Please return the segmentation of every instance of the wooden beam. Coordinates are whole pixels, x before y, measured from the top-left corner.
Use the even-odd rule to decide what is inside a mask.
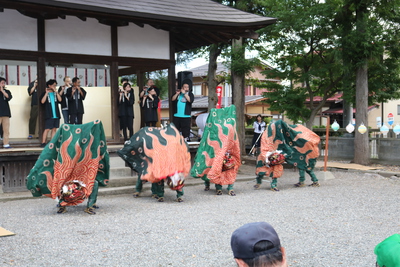
[[[119,131],[120,129],[118,113],[118,107],[117,103],[118,95],[119,84],[118,67],[118,62],[112,62],[110,68],[110,87],[111,97],[110,95],[111,101],[111,116],[112,134],[112,138],[114,142],[120,142],[120,138]]]
[[[118,55],[118,30],[117,26],[113,25],[112,27],[111,25],[111,44],[112,56],[117,57]]]
[[[144,23],[140,23],[136,22],[133,24],[135,24],[140,27],[143,28],[144,27]]]
[[[38,131],[39,141],[41,144],[42,140],[43,134],[45,127],[45,110],[43,106],[39,103],[39,99],[42,93],[44,93],[46,89],[46,59],[42,57],[39,57],[37,61],[37,75],[38,85],[37,89],[38,103],[39,113],[38,111],[39,124]]]
[[[58,53],[38,51],[28,51],[5,49],[0,49],[0,58],[3,59],[15,60],[32,61],[37,61],[39,57],[44,57],[49,62],[77,63],[84,64],[98,64],[98,63],[111,65],[111,62],[116,61],[122,66],[139,66],[137,67],[143,66],[148,67],[157,66],[156,70],[157,69],[167,69],[170,64],[174,62],[174,61],[167,59],[152,59],[146,58],[124,57],[108,56],[88,55],[76,54],[62,53]]]
[[[172,101],[172,97],[175,93],[176,87],[176,81],[175,66],[175,62],[168,67],[168,89],[169,117],[169,121],[172,122],[173,120],[173,116]],[[174,60],[175,61],[175,56],[176,50],[174,41],[175,34],[170,32],[169,36],[170,42],[170,60]]]
[[[78,18],[83,21],[86,21],[87,20],[86,16],[75,16]]]
[[[42,18],[38,18],[37,21],[37,33],[38,47],[38,51],[43,52],[46,50],[45,47],[45,41],[46,43],[45,36],[45,20]]]

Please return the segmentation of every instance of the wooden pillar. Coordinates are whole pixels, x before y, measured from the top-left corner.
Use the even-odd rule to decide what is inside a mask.
[[[39,57],[37,61],[37,75],[38,85],[37,89],[38,105],[38,111],[39,109],[38,116],[39,122],[38,129],[39,143],[41,143],[45,126],[45,118],[44,109],[40,102],[40,97],[46,88],[46,57]],[[37,20],[37,30],[38,52],[45,52],[45,21],[42,17]]]
[[[176,83],[175,62],[175,49],[174,38],[174,34],[170,32],[169,39],[170,37],[170,60],[174,60],[174,63],[169,66],[168,71],[168,91],[169,111],[169,122],[171,123],[173,120],[173,113],[172,102],[171,97],[175,94],[176,90]]]
[[[111,63],[110,70],[110,89],[111,97],[110,95],[111,103],[111,116],[112,134],[112,138],[114,142],[120,142],[119,130],[120,130],[118,114],[118,107],[117,103],[118,95],[119,84],[118,83],[119,81],[118,62],[113,62]]]
[[[145,78],[144,73],[145,72],[139,71],[136,72],[137,80],[138,91],[139,97],[142,90],[145,82]],[[140,114],[139,114],[135,117],[138,119],[140,119],[140,128],[144,127],[145,126],[143,112],[142,113],[142,108],[140,108]],[[141,107],[141,100],[143,100],[139,98],[138,101],[139,107]]]

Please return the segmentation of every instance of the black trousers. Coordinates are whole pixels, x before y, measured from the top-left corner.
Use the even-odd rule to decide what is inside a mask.
[[[191,120],[190,116],[189,118],[174,117],[173,120],[173,122],[176,128],[181,132],[183,137],[186,138],[190,136]]]
[[[79,113],[77,114],[70,114],[69,119],[69,123],[72,124],[82,124],[83,114]]]
[[[133,116],[120,116],[120,126],[123,132],[124,139],[125,141],[130,139],[130,138],[133,134]],[[127,130],[129,130],[129,137],[127,134]]]

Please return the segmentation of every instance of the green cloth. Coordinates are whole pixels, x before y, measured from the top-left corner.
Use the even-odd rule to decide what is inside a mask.
[[[191,164],[190,159],[190,152],[187,144],[177,129],[173,124],[169,124],[165,128],[147,127],[142,128],[129,139],[122,149],[116,152],[131,168],[137,172],[141,180],[145,180],[150,182],[155,183],[179,173],[186,177],[189,173]]]
[[[63,185],[74,180],[81,181],[86,185],[89,202],[93,202],[96,196],[89,197],[93,193],[97,195],[97,184],[101,186],[107,186],[109,179],[109,155],[107,151],[106,139],[103,126],[100,120],[84,124],[78,125],[63,124],[58,130],[55,135],[43,150],[34,166],[27,177],[26,185],[34,197],[45,195],[55,199],[60,198],[61,194],[60,192]]]
[[[399,234],[395,234],[387,238],[376,246],[374,252],[377,256],[377,262],[380,267],[400,267],[400,236]]]
[[[269,124],[267,131],[268,132],[263,134],[262,138],[265,138],[265,134],[269,137],[273,137],[273,142],[278,145],[275,150],[282,150],[284,155],[286,153],[286,162],[297,167],[297,168],[305,170],[313,170],[316,164],[317,159],[319,155],[318,144],[320,139],[317,135],[307,128],[301,125],[290,125],[280,120],[276,121],[276,122]]]
[[[232,105],[228,107],[220,109],[212,109],[207,119],[203,135],[196,154],[191,172],[192,177],[197,178],[201,178],[205,181],[209,181],[216,184],[223,185],[230,185],[234,183],[236,179],[237,172],[241,164],[239,143],[236,128],[236,107]],[[233,168],[227,170],[223,170],[224,161],[226,153],[229,153],[234,164]]]

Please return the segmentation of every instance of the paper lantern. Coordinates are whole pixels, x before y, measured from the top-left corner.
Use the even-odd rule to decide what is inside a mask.
[[[367,129],[366,126],[362,123],[361,124],[358,128],[359,133],[364,134],[366,131],[367,133]]]
[[[400,125],[396,124],[397,125],[393,128],[393,132],[397,135],[400,134]]]
[[[380,131],[383,135],[387,135],[388,131],[389,133],[389,128],[384,124],[383,124],[380,129]]]
[[[332,123],[331,128],[335,131],[337,131],[340,127],[341,126],[337,123],[336,119],[333,124]]]
[[[350,123],[346,126],[346,129],[348,133],[352,133],[355,129],[354,125]]]

